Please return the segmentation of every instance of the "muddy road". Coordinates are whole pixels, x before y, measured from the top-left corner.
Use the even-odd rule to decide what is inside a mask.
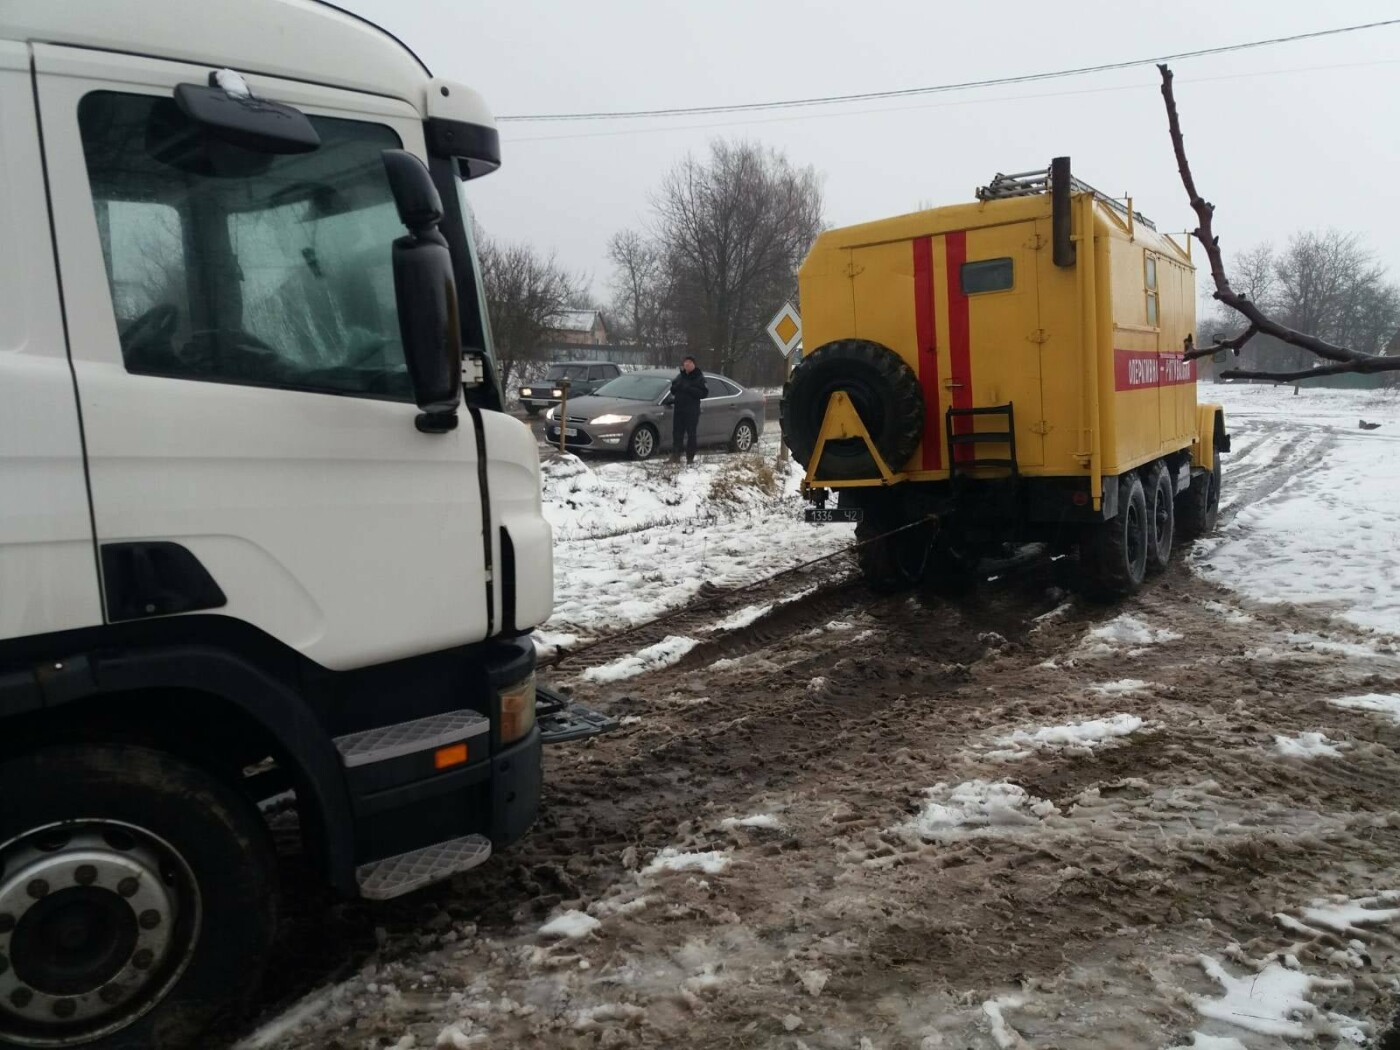
[[[529,839],[452,883],[382,907],[300,899],[264,996],[262,1020],[295,1007],[259,1033],[250,1017],[234,1025],[247,1048],[486,1047],[1129,1048],[1203,1046],[1356,1046],[1380,1035],[1400,982],[1396,934],[1400,884],[1400,723],[1337,698],[1400,695],[1400,653],[1333,620],[1290,606],[1251,607],[1179,564],[1133,600],[1110,609],[1075,601],[1053,585],[1053,566],[987,584],[972,599],[872,595],[839,557],[737,594],[715,594],[666,622],[563,659],[550,675],[624,721],[617,733],[549,752],[545,810]],[[1241,435],[1238,500],[1263,499],[1292,455],[1287,437],[1258,430]],[[696,642],[677,664],[610,681],[617,660],[675,636]]]

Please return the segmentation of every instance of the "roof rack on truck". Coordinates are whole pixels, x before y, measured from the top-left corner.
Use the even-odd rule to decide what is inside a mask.
[[[977,188],[975,192],[977,199],[985,201],[1046,194],[1050,193],[1051,183],[1050,169],[1046,169],[1010,174],[997,173],[988,185]],[[1088,193],[1115,210],[1125,218],[1129,218],[1129,209],[1122,199],[1113,198],[1071,175],[1071,192],[1077,194]],[[1135,222],[1153,230],[1157,228],[1153,222],[1139,212],[1133,211],[1131,217]]]

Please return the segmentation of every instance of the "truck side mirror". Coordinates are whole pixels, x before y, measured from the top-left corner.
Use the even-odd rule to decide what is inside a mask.
[[[381,154],[400,219],[410,232],[393,243],[393,275],[403,350],[417,405],[422,411],[415,421],[420,432],[437,433],[455,430],[461,398],[462,357],[455,280],[448,244],[437,227],[443,216],[442,202],[425,164],[416,156],[403,150],[385,150]]]

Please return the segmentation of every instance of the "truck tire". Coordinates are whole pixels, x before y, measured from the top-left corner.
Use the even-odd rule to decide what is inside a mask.
[[[265,825],[254,807],[223,782],[170,755],[133,745],[57,746],[0,763],[0,1047],[82,1047],[86,1050],[126,1050],[191,1047],[217,1015],[255,988],[276,923],[276,880],[273,855]]]
[[[1175,505],[1177,528],[1184,539],[1193,540],[1212,533],[1217,525],[1222,477],[1220,454],[1217,450],[1213,456],[1213,465],[1210,471],[1193,472],[1192,480],[1188,489],[1177,496]]]
[[[937,527],[931,522],[912,526],[893,515],[867,511],[864,520],[856,526],[856,539],[859,545],[856,550],[858,565],[867,584],[877,593],[892,593],[918,586],[925,579]]]
[[[1148,541],[1147,550],[1147,573],[1157,574],[1165,570],[1169,562],[1174,539],[1175,523],[1175,495],[1172,474],[1161,460],[1152,464],[1145,474],[1144,490],[1147,504]]]
[[[1135,471],[1119,477],[1118,513],[1114,518],[1089,526],[1080,541],[1080,563],[1084,594],[1095,600],[1110,601],[1133,594],[1139,589],[1145,577],[1149,542],[1149,528],[1146,499],[1141,479]]]
[[[806,467],[813,454],[830,396],[839,390],[847,394],[868,431],[874,445],[892,471],[900,470],[918,446],[924,427],[925,403],[917,376],[898,354],[881,344],[861,339],[847,339],[825,344],[804,357],[793,370],[784,388],[779,420],[784,438],[796,461]],[[878,470],[862,440],[849,439],[827,443],[824,474],[834,480],[878,476]]]

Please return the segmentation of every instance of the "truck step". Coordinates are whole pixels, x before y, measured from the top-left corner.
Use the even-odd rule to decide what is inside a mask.
[[[379,762],[469,739],[489,732],[490,721],[478,712],[470,710],[456,710],[392,725],[365,730],[336,737],[334,741],[342,757],[343,764],[348,768]]]
[[[493,850],[490,840],[484,836],[474,834],[453,839],[394,856],[366,863],[357,868],[356,875],[361,895],[369,900],[386,900],[401,896],[455,874],[474,868],[489,859]]]

